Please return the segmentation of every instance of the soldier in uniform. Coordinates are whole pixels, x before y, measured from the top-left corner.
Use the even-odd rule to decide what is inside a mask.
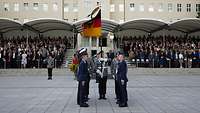
[[[89,74],[87,60],[88,57],[87,50],[84,48],[79,51],[79,52],[81,59],[78,69],[77,75],[78,85],[77,103],[79,105],[81,106],[79,107],[89,107],[89,106],[86,102],[85,96],[86,98],[87,94],[87,84],[89,80]]]
[[[119,63],[118,63],[117,78],[117,83],[119,86],[119,107],[126,107],[128,106],[127,101],[128,101],[127,88],[127,84],[128,80],[127,76],[127,72],[128,68],[127,70],[127,65],[124,59],[124,55],[120,53],[118,56]]]
[[[102,53],[100,52],[99,52],[96,57],[95,62],[96,67],[97,71],[95,72],[97,72],[97,76],[96,77],[98,85],[99,91],[99,100],[101,99],[105,99],[106,101],[105,93],[106,95],[106,91],[107,77],[107,72],[108,70],[104,67],[106,66],[106,62],[104,58],[103,60],[103,51]],[[102,55],[102,59],[101,57]]]
[[[119,102],[119,91],[118,93],[119,87],[117,81],[117,75],[116,77],[118,66],[118,61],[117,56],[115,56],[111,63],[111,73],[114,79],[115,83],[115,91],[117,103],[116,101],[117,105]]]
[[[89,56],[87,60],[89,75],[89,79],[86,84],[86,97],[85,98],[87,102],[89,100],[88,95],[89,97],[89,86],[91,78],[91,76],[92,78],[95,72],[95,65],[92,58],[90,57]]]

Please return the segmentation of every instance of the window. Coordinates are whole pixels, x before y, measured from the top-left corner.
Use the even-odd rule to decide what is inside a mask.
[[[43,9],[44,11],[48,11],[48,4],[46,3],[43,4]]]
[[[103,37],[99,38],[99,48],[101,45],[102,42],[102,47],[107,47],[107,38]]]
[[[96,47],[97,45],[97,39],[98,38],[94,37],[92,39],[92,47]]]
[[[173,12],[173,4],[172,3],[168,3],[168,12]]]
[[[28,19],[24,19],[24,23],[28,22],[30,20]]]
[[[74,21],[72,22],[75,22],[79,20],[76,18],[72,20]]]
[[[124,5],[123,4],[119,4],[119,12],[123,12],[124,10]]]
[[[135,9],[135,4],[134,3],[130,3],[130,11],[134,11]]]
[[[14,11],[18,12],[19,10],[19,3],[15,3],[14,6]]]
[[[196,12],[200,12],[200,4],[196,4]]]
[[[119,20],[119,23],[123,23],[125,21],[123,20]]]
[[[19,21],[19,18],[15,18],[12,20]]]
[[[78,12],[78,5],[79,4],[75,3],[73,5],[73,12]]]
[[[92,4],[91,0],[84,0],[84,7],[88,9],[91,5]]]
[[[149,12],[153,12],[154,11],[154,7],[152,2],[149,6],[148,10]]]
[[[91,38],[81,38],[81,45],[82,47],[86,47],[89,46],[89,39]]]
[[[53,9],[54,11],[58,11],[58,4],[57,3],[53,3]]]
[[[158,13],[159,12],[163,12],[164,6],[163,8],[163,3],[159,3]]]
[[[36,11],[38,11],[39,7],[39,4],[37,3],[33,3],[33,9]]]
[[[144,4],[143,3],[139,5],[139,10],[140,12],[144,12]]]
[[[191,4],[187,4],[187,12],[191,12]]]
[[[177,4],[177,12],[181,12],[181,4]]]
[[[28,3],[24,3],[24,10],[26,10],[26,12],[29,8]]]
[[[4,3],[4,11],[9,11],[9,3]]]
[[[64,6],[64,12],[69,12],[69,4],[65,3]]]
[[[115,6],[116,5],[112,4],[110,6],[110,12],[115,12]]]

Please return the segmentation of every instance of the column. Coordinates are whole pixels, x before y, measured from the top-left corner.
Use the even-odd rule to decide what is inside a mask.
[[[91,57],[91,53],[92,43],[92,37],[89,37],[89,46],[88,53]]]

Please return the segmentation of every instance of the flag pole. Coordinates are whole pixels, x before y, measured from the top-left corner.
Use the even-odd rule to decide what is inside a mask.
[[[101,53],[101,57],[103,60],[103,54],[102,43],[103,45],[102,41],[102,37],[100,37],[101,39],[101,47],[100,45]],[[101,71],[103,75],[103,61],[101,61]]]

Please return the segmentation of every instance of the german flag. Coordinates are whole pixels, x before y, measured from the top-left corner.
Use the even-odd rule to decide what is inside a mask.
[[[93,18],[90,19],[92,20],[87,21],[84,23],[82,25],[83,30],[82,35],[86,37],[100,37],[101,35],[101,9],[99,8],[100,9],[96,11],[98,11],[95,17]]]

